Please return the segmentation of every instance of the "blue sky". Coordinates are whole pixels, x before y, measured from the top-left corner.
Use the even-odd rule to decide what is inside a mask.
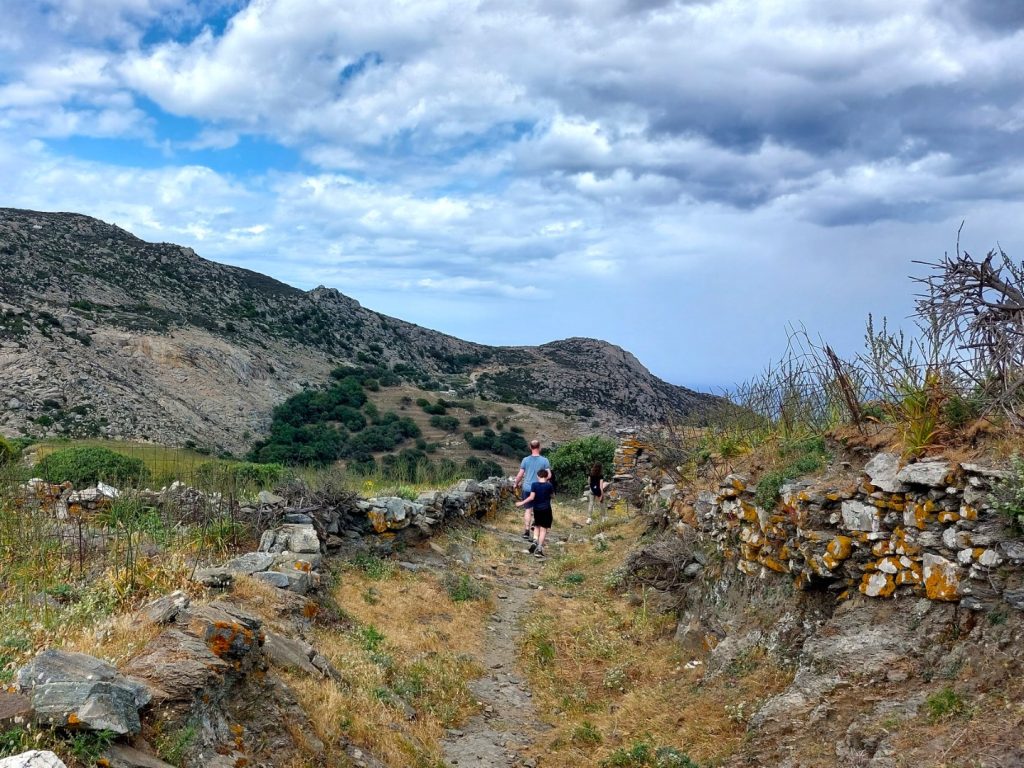
[[[913,259],[932,259],[953,248],[961,219],[966,221],[961,245],[979,255],[998,243],[1014,258],[1024,254],[1024,4],[1005,0],[763,0],[522,0],[404,0],[0,0],[0,206],[79,211],[112,221],[147,239],[187,244],[207,258],[253,268],[300,287],[333,286],[374,309],[485,344],[533,344],[574,335],[601,337],[624,346],[667,380],[704,388],[727,385],[754,374],[785,347],[786,325],[799,322],[846,352],[859,346],[867,312],[903,323],[911,308]]]

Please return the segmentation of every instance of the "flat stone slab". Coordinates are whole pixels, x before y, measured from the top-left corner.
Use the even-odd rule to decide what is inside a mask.
[[[109,663],[85,654],[50,649],[42,652],[16,674],[16,684],[20,692],[30,695],[36,721],[61,726],[71,726],[94,730],[108,730],[121,735],[138,733],[141,727],[137,710],[148,704],[152,697],[148,688],[141,682],[127,678]]]
[[[0,768],[67,768],[65,764],[52,752],[35,750],[18,755],[0,760]]]
[[[948,461],[939,461],[926,461],[908,465],[901,470],[896,476],[897,480],[906,484],[921,485],[932,487],[946,487],[952,468]]]

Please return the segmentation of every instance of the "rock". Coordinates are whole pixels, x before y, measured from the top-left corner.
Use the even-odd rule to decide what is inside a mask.
[[[320,677],[324,674],[312,664],[311,660],[316,654],[312,646],[300,640],[285,637],[280,634],[267,630],[263,649],[264,653],[278,666],[303,672],[309,675]]]
[[[67,768],[65,764],[52,752],[35,750],[18,755],[0,760],[0,768]]]
[[[898,455],[891,453],[878,453],[864,466],[864,472],[868,477],[872,485],[887,493],[898,493],[906,490],[905,486],[897,477],[901,468],[901,463]]]
[[[175,768],[170,764],[165,762],[154,756],[125,745],[118,744],[110,747],[104,754],[109,768]]]
[[[842,502],[841,511],[843,527],[849,530],[874,532],[880,530],[880,522],[877,509],[873,506],[856,500],[847,500]]]
[[[253,574],[254,578],[282,589],[286,589],[301,595],[305,594],[310,590],[312,583],[309,573],[303,571],[294,570],[290,571],[266,571]]]
[[[265,490],[263,490],[258,493],[257,498],[260,504],[270,506],[276,506],[284,503],[284,498]]]
[[[108,731],[120,735],[137,733],[142,729],[135,697],[131,691],[111,683],[81,681],[77,682],[55,682],[37,686],[32,690],[32,703],[36,721],[60,727],[84,728],[89,730]]]
[[[124,677],[116,668],[106,662],[84,654],[55,650],[48,650],[40,653],[16,674],[16,683],[21,692],[30,693],[36,720],[54,725],[82,727],[93,730],[109,730],[118,734],[137,734],[141,728],[137,711],[151,700],[151,694],[144,684]]]
[[[276,560],[275,555],[265,552],[251,552],[232,559],[223,565],[222,569],[234,575],[251,575],[260,571],[265,571],[273,567]]]
[[[989,467],[971,463],[965,463],[960,466],[964,472],[970,475],[977,475],[990,481],[1006,479],[1011,475],[1011,471]]]
[[[683,571],[683,575],[688,578],[694,578],[700,574],[703,570],[703,566],[699,563],[695,562],[686,566]]]
[[[194,572],[193,580],[208,587],[217,588],[225,588],[231,585],[233,578],[233,572],[222,566],[220,567],[199,568]]]
[[[139,655],[130,661],[126,667],[126,672],[149,683],[156,701],[191,701],[193,696],[230,668],[229,664],[213,652],[202,639],[173,627],[148,643]]]
[[[174,620],[179,612],[187,608],[190,602],[188,595],[181,591],[176,591],[150,602],[139,613],[146,620],[156,624],[166,624]]]
[[[940,460],[917,462],[906,466],[897,474],[896,479],[906,484],[945,488],[948,483],[952,468],[948,461]]]
[[[192,607],[187,623],[187,632],[204,641],[209,649],[219,658],[237,660],[251,653],[262,641],[262,620],[248,614],[236,606],[221,602]]]
[[[309,525],[313,524],[313,518],[306,514],[300,513],[286,513],[282,519],[283,523]]]
[[[31,700],[26,696],[14,693],[7,693],[0,689],[0,731],[6,730],[10,727],[27,724],[32,718]]]
[[[293,524],[285,524],[276,529],[264,532],[259,545],[259,552],[281,553],[287,551],[298,553],[308,553],[319,554],[321,550],[319,537],[313,525]]]

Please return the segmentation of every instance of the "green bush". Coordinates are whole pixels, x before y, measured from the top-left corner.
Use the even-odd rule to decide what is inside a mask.
[[[449,571],[443,576],[443,585],[450,598],[454,602],[464,602],[472,600],[482,600],[486,598],[487,592],[483,584],[473,579],[467,574],[456,574]]]
[[[672,747],[655,747],[647,741],[639,741],[627,748],[623,747],[615,750],[611,755],[599,764],[604,768],[700,768],[699,764],[690,759],[689,756]]]
[[[36,464],[35,473],[47,481],[57,483],[69,481],[76,487],[82,487],[102,481],[114,484],[143,483],[149,478],[149,473],[142,459],[129,457],[101,447],[74,447],[56,451],[46,456]]]
[[[555,482],[558,490],[577,496],[587,487],[591,468],[594,463],[601,463],[607,477],[612,469],[616,443],[611,439],[595,436],[590,436],[566,443],[549,452],[547,456],[551,464]]]
[[[1018,454],[1012,456],[1010,474],[1005,478],[997,481],[994,485],[990,499],[994,509],[1005,516],[1012,527],[1018,531],[1024,531],[1024,457]]]
[[[458,430],[460,423],[459,419],[453,416],[439,415],[435,415],[430,417],[430,425],[436,428],[444,430],[453,433]]]
[[[198,483],[208,488],[217,489],[242,486],[257,487],[261,489],[271,488],[283,480],[286,473],[284,466],[278,463],[230,462],[207,462],[199,466],[196,471],[196,478]]]
[[[755,503],[765,509],[771,509],[779,500],[782,486],[789,480],[820,470],[827,463],[829,456],[824,440],[820,435],[801,439],[785,441],[780,448],[780,457],[790,460],[782,469],[769,472],[761,477],[755,493]]]
[[[951,716],[963,715],[969,713],[969,708],[964,698],[951,687],[947,687],[927,697],[925,704],[928,718],[933,723]]]

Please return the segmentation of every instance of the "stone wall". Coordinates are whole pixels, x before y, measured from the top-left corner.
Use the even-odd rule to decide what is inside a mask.
[[[990,609],[1001,601],[1024,610],[1024,540],[990,504],[991,484],[1005,475],[1004,471],[975,464],[936,460],[905,464],[895,454],[881,453],[872,458],[858,476],[852,470],[824,481],[792,483],[783,487],[781,501],[769,510],[758,505],[748,477],[736,474],[726,477],[717,489],[694,492],[648,483],[647,497],[649,505],[668,510],[681,529],[693,529],[710,538],[735,568],[753,578],[773,573],[789,575],[800,590],[829,590],[842,600],[857,592],[874,599],[914,595],[978,610]]]
[[[320,608],[304,596],[318,588],[326,555],[346,548],[388,550],[396,543],[423,539],[447,522],[494,512],[514,495],[511,482],[501,477],[483,481],[466,480],[447,490],[422,494],[415,502],[397,497],[350,499],[336,505],[294,506],[281,497],[263,491],[258,501],[260,513],[269,512],[276,523],[262,535],[257,550],[195,571],[194,580],[214,589],[227,589],[238,576],[248,576],[273,586],[274,629],[233,593],[214,592],[210,601],[193,601],[183,592],[172,593],[144,607],[135,618],[140,627],[153,627],[153,637],[118,669],[91,656],[54,649],[44,650],[17,673],[13,690],[0,690],[0,728],[52,725],[79,730],[105,730],[120,736],[103,757],[112,768],[174,768],[152,755],[139,752],[126,742],[191,727],[195,734],[183,764],[186,768],[222,768],[278,765],[280,755],[312,751],[325,761],[341,759],[328,753],[286,683],[272,672],[277,668],[316,678],[339,678],[339,673],[304,637]],[[69,487],[35,483],[25,487],[26,498],[58,514],[68,515]],[[63,766],[50,752],[42,764],[33,753],[11,758],[10,766]],[[173,492],[189,497],[199,492],[178,486]],[[371,758],[358,758],[353,765],[377,766]],[[109,501],[120,493],[109,487],[102,495]]]

